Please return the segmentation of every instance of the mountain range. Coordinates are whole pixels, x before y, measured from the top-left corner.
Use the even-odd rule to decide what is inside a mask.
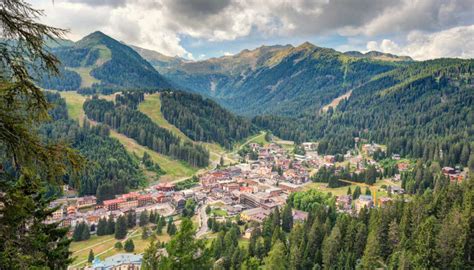
[[[411,153],[415,156],[420,156],[419,150],[413,150],[413,145],[425,140],[436,140],[440,143],[458,143],[472,137],[473,131],[473,60],[443,59],[428,61],[414,61],[409,57],[392,55],[374,51],[365,53],[351,51],[343,53],[332,49],[319,47],[307,42],[295,47],[291,45],[262,46],[253,50],[244,50],[237,54],[199,61],[192,61],[164,55],[158,52],[124,44],[100,32],[95,32],[74,43],[62,41],[67,46],[57,46],[52,49],[63,63],[63,81],[56,82],[56,87],[46,87],[61,90],[69,90],[81,88],[78,92],[87,93],[144,89],[149,92],[165,88],[179,89],[196,93],[214,100],[234,113],[253,118],[253,122],[260,128],[270,130],[280,137],[297,141],[320,140],[333,148],[320,150],[336,153],[352,147],[354,136],[391,144],[394,152]],[[68,78],[73,78],[71,85],[63,82]]]

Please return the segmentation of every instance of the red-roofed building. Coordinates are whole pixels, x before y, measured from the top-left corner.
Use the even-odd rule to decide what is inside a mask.
[[[153,202],[153,199],[151,195],[142,195],[138,196],[138,205],[139,207],[149,204]]]
[[[120,197],[123,199],[127,201],[130,201],[137,200],[139,196],[140,195],[136,192],[129,192],[131,193],[124,194]]]
[[[165,192],[169,191],[173,191],[175,188],[175,184],[171,183],[158,183],[160,184],[156,185],[156,190],[161,191],[165,191]]]
[[[124,200],[122,199],[110,199],[112,200],[107,200],[103,201],[104,209],[105,207],[108,211],[112,211],[120,209],[119,208],[119,204],[124,202]]]

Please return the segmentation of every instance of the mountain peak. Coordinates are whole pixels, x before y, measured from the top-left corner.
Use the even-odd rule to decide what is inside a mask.
[[[101,44],[112,41],[119,42],[104,33],[100,31],[95,31],[84,37],[76,43],[77,45],[82,46],[91,46]]]
[[[317,48],[317,46],[307,41],[303,43],[296,47],[296,49],[305,50],[312,50],[316,48]]]

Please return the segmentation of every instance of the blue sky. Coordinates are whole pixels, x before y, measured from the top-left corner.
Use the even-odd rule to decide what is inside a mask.
[[[196,60],[236,53],[244,49],[252,49],[262,45],[289,44],[297,45],[307,41],[319,46],[333,48],[340,51],[355,50],[363,51],[376,50],[401,55],[407,55],[420,60],[447,57],[474,58],[474,6],[472,0],[274,0],[138,0],[31,0],[33,6],[44,10],[45,16],[41,18],[45,23],[71,30],[67,37],[75,41],[90,33],[99,30],[121,41],[169,55],[182,57]]]

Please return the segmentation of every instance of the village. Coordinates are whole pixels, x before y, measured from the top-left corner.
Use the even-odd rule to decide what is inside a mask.
[[[375,144],[364,144],[359,152],[348,152],[343,158],[344,162],[338,161],[339,157],[317,154],[315,143],[303,143],[298,154],[276,143],[265,144],[249,143],[241,153],[241,163],[222,166],[199,175],[198,180],[190,189],[179,189],[176,183],[162,182],[139,191],[135,191],[120,195],[113,199],[97,202],[96,196],[90,196],[58,199],[50,206],[59,208],[53,213],[48,222],[60,222],[61,226],[71,228],[71,235],[75,226],[85,222],[91,229],[91,234],[94,234],[100,219],[113,217],[115,219],[132,211],[138,216],[144,211],[156,213],[167,218],[180,215],[189,200],[193,201],[196,206],[197,236],[202,237],[211,232],[207,225],[208,215],[206,208],[211,209],[211,215],[216,221],[236,220],[237,216],[240,221],[258,225],[277,208],[282,209],[291,193],[310,189],[312,184],[311,177],[322,168],[332,168],[338,171],[348,166],[357,172],[363,172],[368,165],[375,166],[379,171],[384,169],[370,156],[383,148]],[[372,194],[361,194],[356,198],[351,194],[336,194],[336,204],[338,211],[355,214],[365,208],[380,207],[397,197],[404,194],[405,190],[400,187],[400,172],[409,170],[412,164],[402,161],[398,155],[394,155],[390,158],[396,162],[397,173],[390,177],[391,186],[385,186],[382,192],[371,188]],[[445,167],[442,172],[454,182],[465,177],[458,169]],[[308,216],[307,212],[293,209],[293,221],[304,221]],[[250,238],[251,228],[241,234],[245,237]]]

